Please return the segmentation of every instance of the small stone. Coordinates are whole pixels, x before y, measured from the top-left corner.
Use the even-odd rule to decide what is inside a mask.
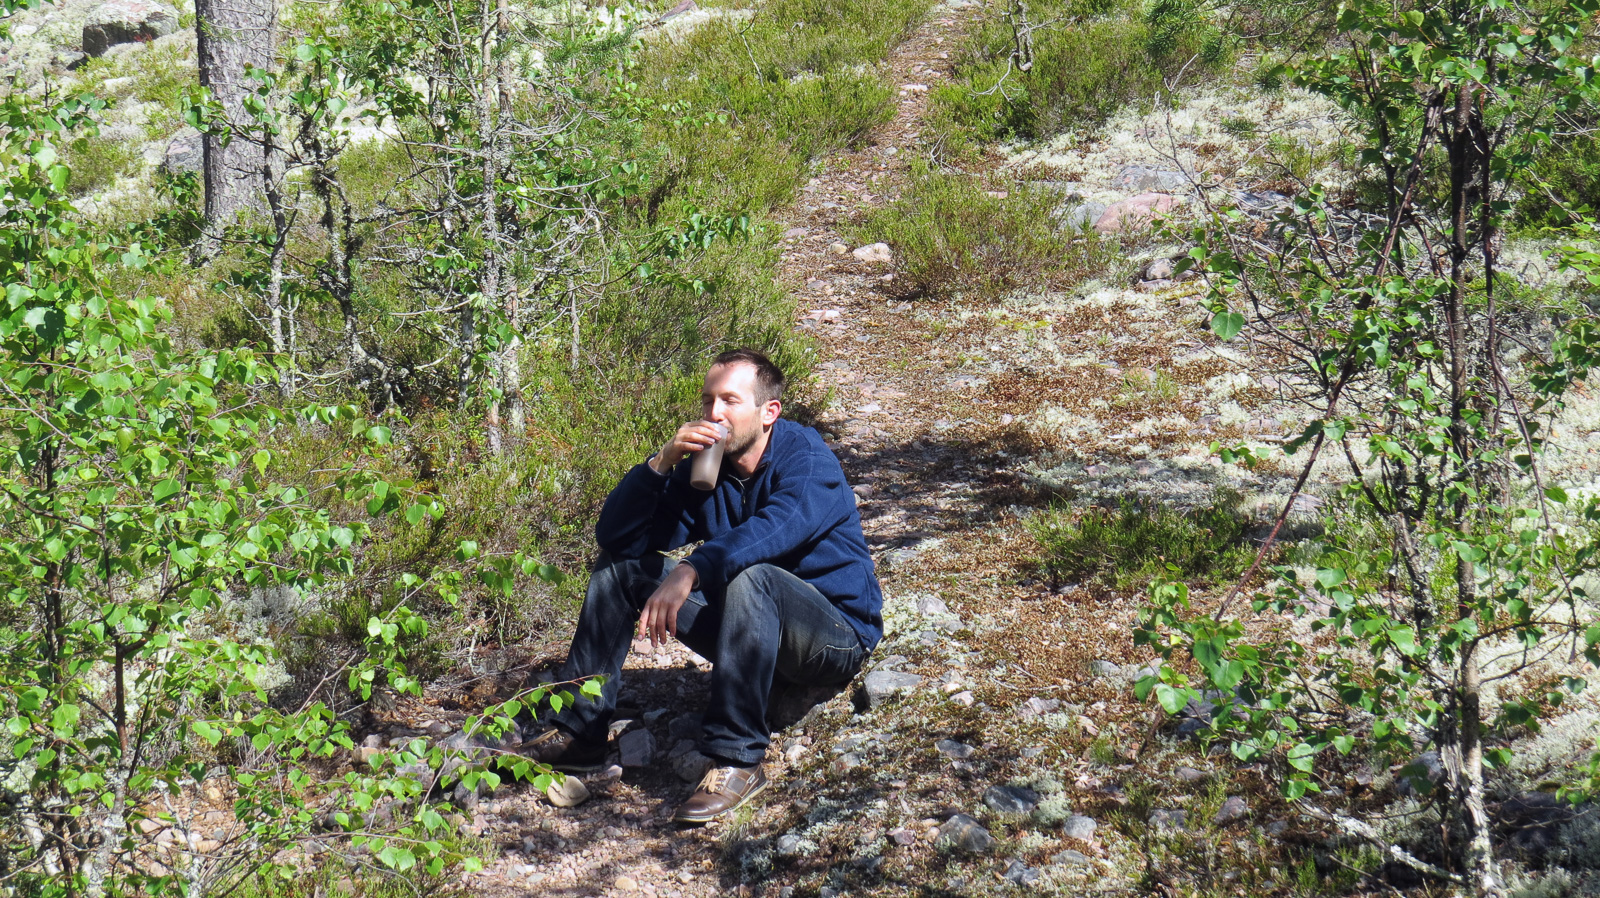
[[[1191,784],[1199,782],[1206,778],[1206,774],[1202,771],[1191,767],[1183,766],[1176,769],[1175,774],[1179,780]]]
[[[1084,866],[1092,864],[1092,859],[1077,850],[1068,849],[1055,855],[1051,858],[1052,864],[1064,866]]]
[[[622,735],[617,741],[621,757],[621,765],[626,768],[648,767],[654,760],[655,748],[654,738],[648,730],[635,730]]]
[[[1115,188],[1122,191],[1135,192],[1157,191],[1170,193],[1186,191],[1191,188],[1190,177],[1181,171],[1163,170],[1141,164],[1131,164],[1123,167],[1112,183]]]
[[[889,263],[892,259],[892,254],[888,245],[884,243],[875,243],[855,248],[851,254],[859,261],[870,264]]]
[[[891,831],[890,837],[897,845],[904,846],[909,846],[916,842],[918,837],[916,832],[907,828],[902,828]]]
[[[622,891],[633,891],[639,888],[637,880],[630,876],[624,875],[618,877],[614,882],[614,887]]]
[[[1227,798],[1213,819],[1214,823],[1221,825],[1233,822],[1242,818],[1248,814],[1248,804],[1242,797],[1234,796]]]
[[[687,884],[693,881],[693,874],[686,870],[680,870],[675,877],[678,882],[682,884]]]
[[[804,227],[795,227],[786,230],[783,234],[783,238],[788,239],[796,239],[806,237],[809,233],[809,229]]]
[[[1150,814],[1148,821],[1151,826],[1160,829],[1179,829],[1183,827],[1187,818],[1187,812],[1181,809],[1156,809]]]
[[[1173,275],[1174,264],[1168,259],[1163,258],[1154,260],[1146,265],[1141,280],[1148,281],[1169,280]]]
[[[793,857],[801,855],[804,849],[804,840],[796,834],[790,833],[781,836],[776,840],[775,849],[780,856]]]
[[[1064,822],[1062,833],[1067,837],[1087,841],[1092,839],[1097,828],[1097,823],[1092,818],[1081,815],[1073,815]]]
[[[865,677],[864,686],[868,707],[877,708],[891,697],[914,690],[922,683],[922,677],[913,674],[895,671],[876,670]]]
[[[590,792],[581,780],[577,776],[567,775],[560,784],[552,783],[546,790],[546,794],[552,804],[562,808],[571,808],[582,804],[590,798]]]
[[[969,691],[962,691],[951,696],[950,700],[954,703],[963,707],[972,707],[975,701],[973,694]]]
[[[1014,859],[1010,863],[1003,875],[1005,879],[1021,886],[1032,886],[1037,882],[1041,875],[1038,870],[1029,867],[1019,859]]]
[[[1271,821],[1265,825],[1264,830],[1268,835],[1276,837],[1282,835],[1288,828],[1288,821],[1282,819]]]
[[[954,740],[945,739],[937,742],[935,747],[942,754],[956,760],[964,760],[970,758],[976,753],[976,747]]]
[[[691,749],[672,758],[670,762],[674,773],[684,782],[697,782],[702,779],[713,763],[711,759],[696,750]]]
[[[945,850],[969,854],[987,853],[993,847],[994,839],[987,829],[972,818],[964,814],[955,814],[939,827],[935,841],[936,847]]]
[[[694,0],[682,0],[668,11],[659,17],[658,22],[664,22],[684,13],[696,11],[700,8]]]
[[[916,604],[916,609],[919,614],[927,616],[942,616],[950,613],[948,606],[940,597],[930,594],[925,594],[918,597]]]
[[[829,245],[829,251],[835,255],[843,255],[849,251],[849,247],[845,244],[840,242],[835,242]]]
[[[1099,677],[1120,677],[1122,673],[1122,669],[1120,665],[1106,660],[1096,660],[1089,663],[1090,672]]]
[[[1013,786],[992,786],[984,793],[983,803],[992,810],[1000,814],[1017,815],[1030,813],[1039,803],[1041,798],[1039,793],[1025,787]]]
[[[1060,700],[1046,699],[1035,696],[1022,703],[1018,711],[1019,715],[1025,719],[1032,719],[1047,713],[1055,712],[1060,706]]]

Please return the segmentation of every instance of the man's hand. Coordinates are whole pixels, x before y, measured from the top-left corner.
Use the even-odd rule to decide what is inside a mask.
[[[639,637],[650,636],[653,649],[665,644],[669,636],[675,638],[677,634],[677,614],[698,580],[698,574],[692,566],[686,563],[679,563],[661,583],[648,599],[641,614],[638,631]]]
[[[718,430],[713,424],[702,420],[684,424],[650,462],[653,469],[662,474],[668,474],[676,464],[692,453],[700,451],[714,444],[719,438]]]

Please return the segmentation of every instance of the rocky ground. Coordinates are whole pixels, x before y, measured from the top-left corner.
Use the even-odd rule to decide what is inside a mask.
[[[900,88],[898,114],[855,151],[829,157],[784,219],[782,280],[800,301],[799,327],[816,336],[827,402],[816,419],[850,475],[886,596],[887,637],[855,684],[777,734],[767,762],[772,788],[730,821],[684,828],[669,820],[704,768],[693,748],[708,663],[675,644],[658,651],[636,642],[615,733],[616,765],[553,796],[516,784],[464,803],[463,814],[491,863],[464,883],[472,894],[550,896],[980,895],[1025,889],[1051,894],[1170,894],[1175,882],[1215,895],[1279,894],[1335,874],[1291,865],[1295,847],[1327,834],[1281,805],[1262,770],[1209,756],[1184,737],[1196,723],[1157,716],[1130,689],[1150,656],[1132,645],[1139,597],[1047,580],[1023,521],[1055,500],[1089,504],[1137,496],[1196,506],[1224,488],[1243,494],[1245,511],[1269,520],[1287,498],[1287,466],[1223,467],[1208,449],[1212,440],[1273,445],[1303,420],[1279,376],[1248,346],[1221,346],[1208,334],[1193,282],[1173,277],[1171,259],[1185,248],[1164,244],[1137,220],[1140,209],[1185,216],[1226,195],[1265,212],[1281,201],[1253,143],[1229,138],[1221,123],[1245,118],[1315,149],[1335,130],[1328,108],[1287,92],[1274,99],[1217,86],[1195,92],[1172,110],[1122,113],[1097,137],[994,152],[982,167],[991,174],[1058,186],[1067,197],[1064,224],[1115,232],[1120,256],[1098,280],[1065,293],[1014,291],[993,304],[910,295],[891,248],[849,240],[864,212],[894,200],[915,158],[926,154],[929,89],[947,81],[959,39],[986,10],[972,0],[948,0],[887,62]],[[419,735],[447,737],[467,714],[559,660],[562,643],[526,649],[477,677],[435,683],[426,702],[402,704],[370,735],[366,751]],[[82,59],[27,50],[23,38],[80,30],[98,5],[75,1],[25,20],[10,64],[63,73]],[[1392,773],[1354,768],[1333,789],[1352,802],[1382,790]],[[107,72],[124,56],[188,52],[181,33],[112,53]],[[168,131],[144,150],[172,162]],[[1308,516],[1326,497],[1314,491],[1296,504]],[[1583,739],[1568,733],[1549,761]],[[1570,466],[1587,468],[1589,453],[1573,450]],[[1571,719],[1593,730],[1593,708]],[[1580,443],[1600,441],[1600,431],[1580,430]]]

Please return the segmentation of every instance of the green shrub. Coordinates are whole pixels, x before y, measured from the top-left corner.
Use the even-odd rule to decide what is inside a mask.
[[[1515,212],[1515,220],[1524,227],[1564,226],[1570,223],[1572,212],[1581,207],[1600,208],[1600,142],[1584,137],[1554,143],[1534,162],[1524,179],[1526,193],[1518,203]]]
[[[1122,590],[1138,588],[1175,567],[1176,577],[1193,582],[1212,583],[1236,577],[1250,566],[1256,551],[1246,538],[1249,522],[1239,511],[1239,496],[1220,492],[1207,507],[1183,511],[1163,505],[1125,499],[1114,509],[1095,507],[1078,510],[1058,506],[1031,518],[1027,528],[1041,546],[1040,566],[1055,581],[1075,580]]]
[[[913,168],[911,180],[899,200],[871,214],[858,232],[863,240],[888,242],[916,288],[936,295],[958,292],[990,296],[1017,285],[1081,276],[1099,269],[1113,246],[1090,232],[1077,234],[1051,219],[1063,200],[1058,194],[1023,184],[1005,184],[1006,190],[987,191],[982,182],[960,173],[945,173],[920,164]]]
[[[109,187],[136,164],[138,153],[125,141],[99,136],[81,138],[74,142],[62,156],[73,172],[68,193],[75,198],[86,196]]]

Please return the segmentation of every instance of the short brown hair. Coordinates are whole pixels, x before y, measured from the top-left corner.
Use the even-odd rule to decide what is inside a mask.
[[[739,348],[720,353],[713,361],[712,366],[736,364],[750,364],[756,369],[756,399],[763,404],[770,401],[781,400],[785,382],[785,375],[766,355],[753,349]]]

